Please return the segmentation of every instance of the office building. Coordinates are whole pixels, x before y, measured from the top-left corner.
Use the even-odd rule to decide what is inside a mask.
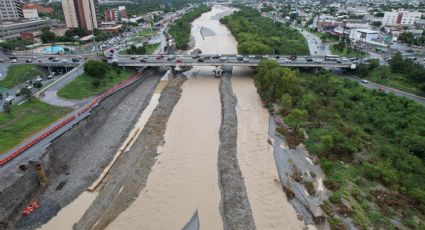
[[[62,0],[62,6],[67,27],[71,28],[75,28],[80,27],[87,31],[91,31],[95,28],[99,28],[98,14],[99,10],[98,9],[98,0]]]
[[[10,22],[6,22],[0,23],[0,40],[7,40],[14,39],[20,37],[20,34],[24,32],[30,32],[39,31],[45,28],[49,28],[56,24],[55,20],[29,20],[31,21]]]
[[[0,0],[0,21],[18,21],[24,18],[22,10],[22,4],[21,0]]]

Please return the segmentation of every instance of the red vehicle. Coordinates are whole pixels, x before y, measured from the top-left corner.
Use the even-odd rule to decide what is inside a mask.
[[[155,58],[159,60],[164,58],[164,56],[162,54],[158,56]]]

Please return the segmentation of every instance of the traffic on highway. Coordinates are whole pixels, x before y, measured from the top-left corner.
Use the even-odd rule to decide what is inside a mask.
[[[362,61],[355,58],[344,58],[334,55],[317,56],[275,55],[220,55],[218,54],[214,55],[203,54],[199,55],[140,55],[142,56],[134,55],[117,55],[113,56],[107,61],[110,63],[116,63],[121,66],[159,66],[166,65],[173,66],[196,65],[231,65],[256,66],[263,60],[275,60],[283,66],[327,67],[325,66],[333,67],[354,68]]]

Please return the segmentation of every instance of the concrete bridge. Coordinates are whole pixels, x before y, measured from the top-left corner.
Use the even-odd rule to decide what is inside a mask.
[[[108,59],[108,63],[111,64],[115,63],[119,66],[124,67],[145,67],[150,66],[154,67],[163,66],[169,66],[173,67],[180,66],[241,66],[254,67],[258,66],[261,61],[266,59],[270,60],[274,60],[278,62],[280,66],[291,67],[318,68],[346,68],[355,69],[358,63],[357,61],[351,60],[345,58],[339,59],[328,59],[323,56],[298,56],[295,60],[291,60],[291,56],[275,55],[247,55],[243,56],[239,55],[219,55],[204,54],[200,55],[120,55],[115,55],[112,59]],[[33,63],[42,67],[52,68],[57,67],[72,68],[78,66],[80,62],[72,62],[72,57],[67,57],[69,58],[56,61],[45,58],[39,60]]]
[[[221,55],[223,56],[203,54],[204,55],[143,55],[139,56],[135,55],[118,55],[108,62],[111,63],[116,63],[118,66],[127,67],[164,66],[241,66],[254,67],[258,66],[261,61],[267,59],[277,61],[282,66],[290,67],[323,68],[346,68],[355,69],[357,64],[356,61],[345,59],[339,59],[329,60],[322,56],[299,56],[294,60],[290,60],[290,57],[286,56],[268,55],[251,55],[247,56],[233,55]]]

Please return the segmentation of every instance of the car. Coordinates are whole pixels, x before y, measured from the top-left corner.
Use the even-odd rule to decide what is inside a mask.
[[[204,58],[200,57],[199,57],[197,61],[200,62],[204,62]]]
[[[73,59],[72,57],[72,62],[77,63],[75,62],[79,62],[79,59],[74,57]]]
[[[137,54],[136,56],[131,56],[130,59],[134,60],[138,58]]]
[[[262,58],[265,59],[269,59],[270,58],[269,55],[263,55]]]
[[[0,63],[4,63],[4,60],[2,59],[0,59]]]
[[[11,61],[9,62],[13,63],[17,63],[18,62],[17,59],[11,59]]]
[[[11,105],[12,103],[12,102],[15,98],[15,97],[11,95],[9,96],[5,99],[5,101],[10,103]]]
[[[291,55],[287,57],[287,59],[293,61],[297,59],[297,56],[295,55]]]
[[[246,58],[245,59],[244,57],[243,62],[247,63],[251,61],[250,60]]]
[[[48,60],[52,60],[56,58],[54,57],[49,57]]]
[[[26,83],[26,85],[30,85],[34,83],[33,82],[32,80],[27,80]]]
[[[145,59],[139,59],[141,60],[139,61],[144,63],[148,61]]]
[[[254,55],[249,55],[248,57],[252,59],[255,59],[257,57]]]
[[[417,57],[408,57],[408,59],[413,60],[417,60]]]
[[[192,59],[199,59],[200,57],[199,53],[198,55],[192,56]]]
[[[171,55],[167,57],[167,60],[170,61],[175,59],[175,56],[173,55]]]
[[[32,63],[32,59],[30,58],[28,59],[26,59],[25,62],[28,63]]]
[[[61,62],[63,63],[67,63],[69,61],[66,59],[62,59]]]
[[[17,57],[15,56],[10,56],[9,58],[10,60],[17,59]]]
[[[39,76],[36,78],[36,82],[42,82],[42,80],[43,80],[41,76]]]
[[[361,79],[361,82],[365,84],[369,83],[367,82],[369,81],[365,79]]]
[[[159,60],[163,59],[164,57],[162,54],[158,56],[157,55],[156,59]]]
[[[276,54],[275,59],[280,59],[280,57],[281,56],[277,55]]]
[[[320,59],[315,59],[314,62],[317,63],[322,63],[322,60]]]
[[[52,79],[54,75],[53,74],[49,74],[46,78],[48,79]]]
[[[178,58],[177,60],[176,58],[176,63],[182,63],[182,60]]]
[[[114,59],[113,58],[112,63],[117,63],[118,61],[118,59]]]
[[[220,57],[219,61],[220,60],[222,62],[227,62],[228,60],[228,58],[226,57]]]
[[[312,57],[308,56],[304,58],[306,59],[305,60],[308,62],[313,62],[313,61]]]
[[[343,62],[341,61],[343,60],[339,59],[335,61],[340,64]]]
[[[342,58],[342,61],[346,62],[351,61],[347,58]]]
[[[241,55],[237,55],[236,58],[238,61],[242,61],[243,60],[243,56]]]
[[[31,85],[29,85],[25,87],[28,89],[31,90],[33,89],[33,86]]]
[[[149,57],[145,55],[141,57],[143,58],[141,59],[147,60],[148,58]]]
[[[21,93],[21,90],[17,90],[15,94],[16,97],[19,97]]]
[[[54,62],[58,62],[60,60],[57,58],[55,58],[50,61]]]
[[[210,58],[213,59],[220,59],[221,57],[221,55],[217,54],[215,55],[214,55]]]

